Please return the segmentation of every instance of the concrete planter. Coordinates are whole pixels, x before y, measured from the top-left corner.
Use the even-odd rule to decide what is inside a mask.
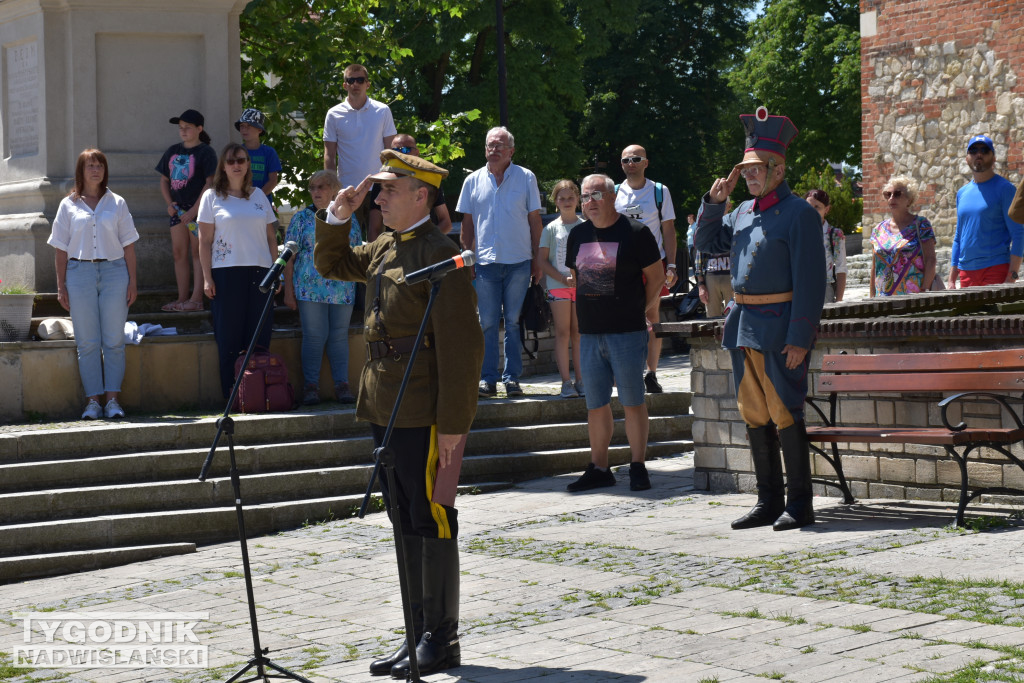
[[[35,294],[2,294],[0,298],[0,341],[6,342],[17,341],[26,341],[30,339],[32,311]]]

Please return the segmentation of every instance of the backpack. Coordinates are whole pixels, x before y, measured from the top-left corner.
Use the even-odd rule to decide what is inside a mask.
[[[294,391],[288,380],[288,371],[281,356],[264,350],[255,350],[249,360],[249,364],[245,369],[233,407],[234,411],[244,413],[284,412],[292,410],[294,406]],[[235,361],[235,378],[242,370],[243,354]]]
[[[659,182],[654,182],[655,196],[655,200],[659,218],[659,224],[663,222],[662,216],[663,194],[663,185]],[[621,184],[615,184],[614,188],[616,193],[617,194]]]
[[[521,343],[529,358],[534,359],[539,346],[538,333],[547,331],[551,326],[553,319],[546,292],[540,284],[531,284],[526,293],[519,320]],[[532,351],[527,345],[527,331],[533,332]]]

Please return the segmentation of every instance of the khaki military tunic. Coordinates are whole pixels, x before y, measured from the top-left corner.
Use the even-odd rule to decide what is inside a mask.
[[[386,232],[371,243],[353,247],[349,243],[350,222],[335,226],[327,223],[324,209],[316,214],[315,268],[326,278],[366,283],[364,338],[368,342],[415,337],[425,310],[431,286],[426,280],[411,286],[405,283],[403,275],[444,260],[459,253],[454,244],[430,220],[405,233]],[[436,425],[439,434],[468,434],[476,412],[480,371],[483,359],[483,338],[477,312],[477,300],[468,268],[451,272],[443,279],[426,328],[431,347],[419,350],[395,427],[421,427]],[[387,425],[408,360],[408,354],[372,359],[368,356],[360,377],[356,413],[359,418],[380,425]],[[375,282],[380,272],[379,294]]]

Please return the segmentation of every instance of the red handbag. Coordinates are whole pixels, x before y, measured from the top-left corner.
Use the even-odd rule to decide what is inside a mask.
[[[281,356],[267,351],[254,351],[244,372],[233,407],[234,412],[249,413],[280,412],[293,410],[294,405],[294,391],[288,380],[288,371]],[[235,378],[242,370],[243,354],[237,360],[235,366]]]

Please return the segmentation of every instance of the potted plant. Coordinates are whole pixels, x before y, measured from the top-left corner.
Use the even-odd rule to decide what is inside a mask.
[[[32,312],[35,292],[24,286],[9,284],[4,286],[0,280],[0,342],[27,341],[30,337]]]

